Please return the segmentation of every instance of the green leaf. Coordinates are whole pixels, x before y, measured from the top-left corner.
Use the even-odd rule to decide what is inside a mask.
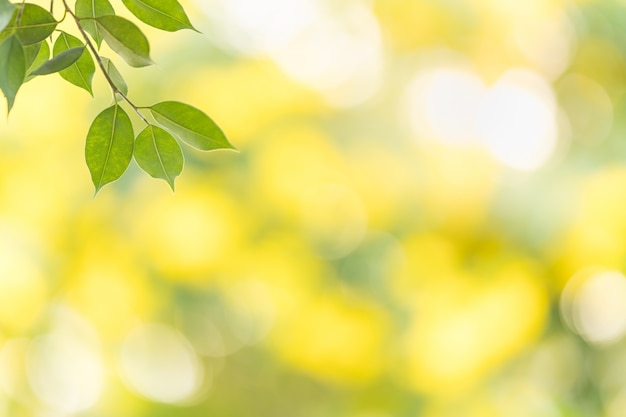
[[[47,41],[43,41],[43,42],[25,47],[24,48],[26,59],[27,70],[26,73],[25,82],[30,81],[37,76],[32,74],[32,71],[40,66],[49,59],[50,55],[50,48]],[[37,53],[34,57],[33,55],[36,50]]]
[[[47,51],[43,45],[46,44],[46,47],[48,42],[44,41],[39,43],[30,45],[24,47],[25,59],[26,68],[30,69],[41,53],[42,55]],[[42,62],[35,66],[35,68],[41,65],[41,64],[49,59],[49,47],[48,50],[48,54]]]
[[[75,85],[86,90],[92,95],[92,82],[95,71],[95,65],[89,53],[84,47],[85,45],[77,38],[62,31],[53,47],[53,54],[55,57],[71,49],[83,46],[83,50],[79,58],[68,67],[59,72],[62,78]]]
[[[26,63],[28,68],[26,72],[27,75],[25,79],[25,82],[29,81],[35,77],[32,73],[32,71],[40,66],[49,59],[50,55],[50,47],[47,41],[44,41],[40,43],[28,46],[24,48],[26,56]],[[34,51],[37,51],[37,55],[33,56]]]
[[[215,123],[211,118],[201,111],[189,105],[183,103],[172,101],[168,101],[153,105],[150,109],[157,123],[169,131],[177,138],[197,149],[205,151],[217,149],[235,149],[233,145],[229,143],[223,132]]]
[[[31,74],[34,69],[38,68],[45,62],[50,58],[50,45],[48,45],[48,41],[43,41],[43,42],[28,46],[24,47],[24,51],[26,54],[26,65],[28,68],[26,71],[26,80],[23,82],[29,81],[36,77],[36,75]],[[32,54],[36,49],[37,55],[33,57]]]
[[[0,43],[4,41],[6,39],[13,34],[13,30],[9,28],[2,31],[0,31]]]
[[[102,42],[102,35],[96,24],[92,19],[105,15],[114,15],[115,12],[113,7],[108,0],[77,0],[75,6],[75,13],[80,18],[84,18],[86,19],[81,21],[83,27],[93,38],[99,49]]]
[[[69,49],[55,56],[51,59],[43,63],[43,64],[31,73],[34,75],[45,75],[61,71],[73,64],[79,59],[85,50],[85,46],[80,46]]]
[[[153,63],[150,58],[149,53],[150,48],[147,38],[135,24],[123,18],[112,15],[107,15],[96,18],[97,25],[101,32],[104,39],[111,48],[117,53],[130,65],[134,67],[141,67],[150,65]]]
[[[19,11],[15,13],[9,26],[15,28],[16,34],[23,46],[34,44],[42,41],[48,37],[54,30],[58,23],[48,11],[37,5],[29,3],[17,6],[23,9],[18,23],[16,21],[17,17],[20,16]]]
[[[105,57],[101,57],[103,63],[106,70],[114,84],[124,95],[128,95],[128,87],[124,79],[115,66],[111,60]]]
[[[11,20],[14,13],[16,9],[15,5],[11,3],[7,0],[0,0],[0,32],[5,29]]]
[[[172,32],[184,29],[190,29],[195,30],[191,24],[182,6],[175,0],[122,0],[127,9],[133,13],[137,18],[147,24],[159,29]]]
[[[95,118],[89,130],[86,141],[85,153],[86,161],[92,180],[97,192],[106,184],[116,180],[125,172],[132,158],[134,135],[132,124],[127,114],[120,106],[116,104],[106,109]]]
[[[182,171],[184,160],[181,148],[176,140],[166,131],[156,126],[148,125],[137,137],[135,143],[134,156],[139,166],[147,173],[153,177],[163,179],[169,184],[172,190],[174,190],[174,180]]]
[[[0,88],[3,92],[7,100],[8,108],[8,113],[12,109],[17,92],[24,81],[26,69],[26,64],[23,46],[19,41],[16,36],[11,36],[0,43]]]

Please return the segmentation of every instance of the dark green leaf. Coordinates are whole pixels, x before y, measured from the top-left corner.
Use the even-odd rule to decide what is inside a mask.
[[[30,45],[24,48],[26,58],[27,74],[25,81],[29,81],[36,76],[32,75],[32,71],[40,66],[49,59],[50,55],[50,48],[47,40],[38,44]]]
[[[11,3],[7,0],[0,0],[0,32],[5,29],[11,20],[14,13],[16,9],[15,5]]]
[[[115,13],[114,9],[108,0],[76,0],[75,10],[76,14],[79,18],[84,18],[86,19],[81,21],[83,27],[93,38],[99,48],[102,42],[102,36],[95,22],[91,19],[105,15],[114,15]]]
[[[24,81],[26,69],[24,50],[16,36],[10,36],[0,44],[0,88],[3,92],[7,100],[9,113],[14,103],[17,92]]]
[[[125,172],[132,158],[134,135],[132,124],[127,113],[117,104],[106,109],[97,116],[90,127],[87,137],[85,151],[86,162],[96,189],[96,193],[106,184],[116,180]]]
[[[172,32],[182,29],[191,29],[195,30],[191,24],[182,6],[175,0],[122,0],[125,6],[140,20],[147,24],[159,29]]]
[[[184,160],[181,148],[176,140],[166,131],[158,127],[150,125],[143,130],[137,137],[135,143],[134,156],[139,166],[152,177],[157,178],[164,179],[174,191],[174,180],[182,171]]]
[[[173,134],[177,138],[191,146],[203,151],[218,149],[236,149],[230,144],[222,131],[215,123],[212,119],[201,111],[189,105],[179,102],[169,101],[153,105],[150,109],[157,123],[158,123]]]
[[[149,55],[150,48],[147,38],[135,24],[123,18],[112,15],[107,15],[96,18],[97,25],[101,32],[104,39],[111,48],[117,53],[130,65],[134,67],[141,67],[153,64]]]
[[[81,46],[79,47],[75,47],[64,51],[55,56],[51,59],[43,63],[43,64],[31,73],[34,75],[45,75],[61,71],[73,64],[79,59],[85,50],[85,46]]]
[[[9,26],[14,27],[17,36],[23,45],[31,45],[42,41],[48,37],[54,30],[58,23],[48,11],[37,5],[29,3],[25,3],[17,7],[22,8],[21,17],[19,12],[14,14]],[[16,22],[17,17],[20,17],[19,22]]]
[[[87,50],[83,48],[83,52],[78,59],[68,67],[64,69],[59,73],[64,79],[73,84],[88,91],[92,96],[92,81],[95,71],[95,65],[91,56]],[[62,31],[54,44],[53,53],[55,57],[73,48],[84,47],[83,43],[77,38]]]
[[[105,57],[101,57],[106,71],[116,87],[125,95],[128,94],[128,87],[124,79],[115,66],[111,61],[111,60]]]

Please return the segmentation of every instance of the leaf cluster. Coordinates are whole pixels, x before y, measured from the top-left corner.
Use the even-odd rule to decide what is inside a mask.
[[[87,134],[85,149],[85,158],[97,193],[105,185],[121,177],[133,158],[144,171],[153,177],[165,180],[173,190],[175,178],[183,171],[184,159],[180,144],[184,143],[198,150],[234,149],[222,131],[210,117],[195,107],[176,101],[166,101],[143,107],[135,105],[128,97],[128,85],[111,60],[100,54],[101,44],[105,43],[131,67],[145,67],[153,63],[150,57],[150,43],[139,27],[131,21],[118,15],[109,0],[77,0],[72,9],[67,0],[59,0],[63,7],[63,16],[58,21],[53,14],[55,1],[51,0],[49,11],[38,5],[26,2],[12,3],[8,0],[0,0],[0,87],[7,101],[8,113],[13,108],[17,94],[22,85],[35,77],[58,73],[63,79],[93,95],[92,80],[98,67],[111,88],[114,103],[96,116]],[[141,22],[161,30],[172,32],[184,29],[195,30],[183,8],[177,0],[122,0],[123,5]],[[136,136],[129,115],[122,105],[129,107],[147,126]],[[59,28],[68,16],[80,33],[80,38]]]

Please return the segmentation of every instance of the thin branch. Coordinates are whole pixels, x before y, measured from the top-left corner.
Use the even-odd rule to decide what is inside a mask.
[[[149,121],[141,113],[138,108],[114,83],[105,67],[101,57],[82,26],[79,19],[71,9],[67,3],[67,0],[62,0],[67,14],[68,12],[73,18],[80,32],[92,54],[95,58],[98,65],[109,85],[112,90],[115,101],[117,102],[116,94],[123,98],[146,124],[150,125]]]
[[[27,0],[22,0],[21,6],[16,17],[16,26],[19,26],[21,22],[21,19],[25,5],[25,1]]]

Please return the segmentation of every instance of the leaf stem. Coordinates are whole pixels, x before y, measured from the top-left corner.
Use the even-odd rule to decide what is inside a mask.
[[[68,5],[67,0],[62,0],[67,14],[68,12],[73,18],[80,32],[92,54],[95,58],[99,67],[112,90],[114,98],[117,104],[117,99],[116,94],[123,98],[144,122],[150,126],[150,122],[142,115],[138,108],[114,83],[105,67],[101,57],[81,24],[80,20]]]

